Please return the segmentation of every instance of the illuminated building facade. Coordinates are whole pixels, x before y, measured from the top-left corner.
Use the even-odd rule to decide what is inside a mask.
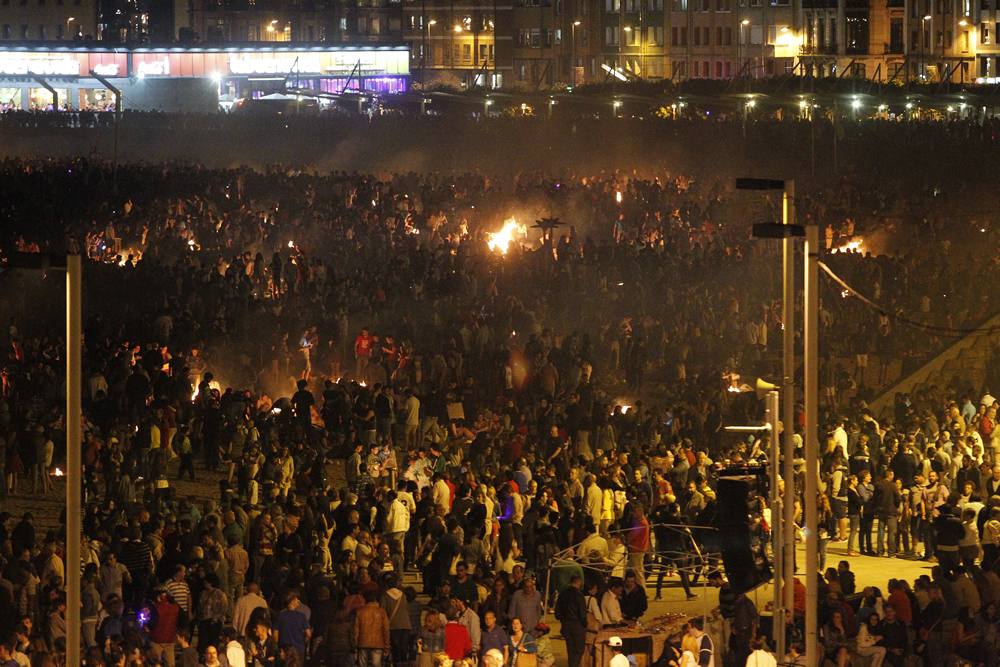
[[[281,44],[241,44],[228,46],[178,46],[121,48],[65,45],[19,45],[0,48],[0,104],[14,109],[44,109],[53,108],[106,110],[114,107],[114,98],[100,79],[105,79],[122,92],[125,109],[210,112],[239,98],[256,98],[293,89],[340,93],[346,88],[383,94],[399,93],[408,90],[409,56],[406,45],[300,46]]]

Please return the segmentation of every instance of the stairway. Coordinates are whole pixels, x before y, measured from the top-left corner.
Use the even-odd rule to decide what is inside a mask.
[[[869,404],[875,415],[893,410],[894,398],[897,393],[912,393],[929,385],[947,386],[957,381],[964,387],[969,386],[980,389],[985,381],[989,356],[992,347],[1000,341],[1000,312],[979,325],[976,329],[987,329],[992,331],[972,333],[960,339],[916,370],[889,387]]]

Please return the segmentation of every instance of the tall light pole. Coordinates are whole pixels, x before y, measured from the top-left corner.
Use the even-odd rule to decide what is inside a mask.
[[[783,368],[782,375],[784,456],[782,476],[785,484],[785,494],[779,501],[780,507],[772,507],[772,513],[780,512],[784,520],[778,521],[774,513],[772,524],[783,524],[782,532],[776,539],[774,549],[774,581],[775,591],[773,631],[777,654],[784,655],[785,646],[786,620],[794,611],[795,538],[794,521],[794,434],[795,367],[794,352],[795,328],[794,321],[795,283],[794,260],[795,238],[805,235],[805,229],[797,224],[795,206],[795,182],[791,180],[741,178],[736,180],[736,189],[751,190],[782,190],[782,224],[770,223],[753,224],[753,238],[782,238],[783,274],[783,302],[782,311],[783,333]],[[775,460],[779,451],[777,427],[772,432]],[[776,459],[771,470],[776,486],[778,466]],[[777,405],[774,405],[774,420],[777,421]],[[807,655],[815,649],[809,648]]]
[[[428,43],[429,31],[432,26],[436,24],[436,20],[426,21],[426,14],[423,17],[423,51],[421,59],[421,84],[425,90],[426,88],[426,77],[425,70],[428,52]]]
[[[622,52],[623,52],[624,47],[623,43],[619,48],[620,54],[619,63],[623,75],[626,69]],[[631,36],[633,29],[631,26],[625,26],[623,29],[624,34],[623,37]]]
[[[920,46],[920,70],[918,73],[918,79],[923,79],[926,68],[926,56],[929,49],[931,36],[927,27],[927,23],[932,20],[932,16],[928,14],[922,17],[921,21]],[[934,28],[931,23],[931,30]]]
[[[455,24],[452,29],[451,33],[450,48],[450,54],[449,61],[453,70],[456,66],[455,59],[455,36],[460,34],[464,31],[460,24]]]
[[[576,67],[575,63],[576,59],[576,40],[575,36],[576,30],[581,24],[581,20],[575,20],[572,24],[571,33],[572,31],[571,56],[571,80],[574,87],[576,86]]]
[[[819,475],[817,430],[818,406],[818,280],[819,233],[816,223],[806,226],[804,291],[805,295],[804,358],[805,378],[805,431],[804,435],[805,459],[805,516],[806,550],[805,568],[806,576],[806,597],[805,632],[807,667],[817,667],[818,633],[818,583],[816,579],[818,568],[817,496]]]
[[[741,54],[744,40],[744,29],[751,25],[750,19],[745,18],[740,21],[739,32],[739,36],[737,48],[737,56],[738,74],[743,72],[744,65]]]
[[[782,391],[785,397],[783,409],[784,445],[783,477],[785,484],[785,501],[782,506],[785,531],[783,549],[784,580],[783,585],[784,602],[781,609],[783,618],[774,620],[783,622],[779,646],[783,647],[789,614],[794,619],[795,541],[794,518],[794,461],[795,455],[794,432],[795,360],[794,356],[795,328],[795,300],[794,243],[792,237],[786,236],[783,240],[782,252],[783,262],[783,299],[782,310],[783,332],[783,370]],[[797,226],[794,180],[786,181],[783,196],[783,225]]]

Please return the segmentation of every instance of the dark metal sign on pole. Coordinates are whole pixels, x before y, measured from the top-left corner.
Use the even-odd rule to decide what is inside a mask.
[[[785,185],[785,181],[781,179],[776,179],[754,178],[745,177],[736,179],[735,184],[736,189],[741,190],[784,190]]]

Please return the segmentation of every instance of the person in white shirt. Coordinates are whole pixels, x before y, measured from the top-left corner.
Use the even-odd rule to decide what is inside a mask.
[[[836,427],[833,431],[832,436],[836,446],[840,449],[843,461],[848,462],[850,458],[848,451],[848,436],[844,427],[844,422],[843,418],[838,418],[836,422]]]
[[[628,658],[622,653],[622,639],[616,635],[608,639],[608,645],[611,649],[613,656],[609,662],[609,667],[629,667],[630,665]]]
[[[584,511],[593,521],[595,526],[600,526],[603,501],[603,493],[601,489],[597,484],[593,475],[588,475],[585,480]]]
[[[627,548],[621,539],[619,534],[613,534],[608,541],[608,549],[605,561],[611,568],[610,577],[615,578],[624,579],[625,573],[625,569],[628,558]]]
[[[614,579],[610,583],[608,590],[604,593],[601,603],[601,617],[604,627],[623,624],[624,620],[620,604],[620,598],[623,592],[624,588],[622,580],[618,579]]]
[[[397,545],[399,552],[403,553],[403,545],[406,533],[410,530],[410,510],[394,491],[387,492],[387,499],[389,502],[389,509],[386,518],[385,529],[385,533],[387,541]]]
[[[451,492],[450,488],[443,477],[439,475],[435,475],[435,480],[431,491],[432,499],[435,505],[446,513],[450,512],[451,504]]]
[[[765,649],[765,640],[761,637],[755,637],[750,644],[752,651],[746,661],[746,667],[777,667],[777,663],[776,659],[770,652]],[[878,667],[878,665],[873,666]]]
[[[237,640],[236,628],[228,627],[222,631],[222,642],[225,647],[225,653],[229,667],[246,667],[246,660],[245,651],[241,644]]]
[[[577,552],[579,556],[585,559],[590,559],[595,555],[597,560],[604,560],[608,558],[609,554],[609,548],[608,541],[597,533],[595,524],[588,516],[585,520],[586,524],[587,537],[578,545]]]
[[[880,621],[878,614],[874,613],[867,618],[862,620],[860,624],[856,640],[856,651],[858,655],[865,657],[871,657],[870,667],[881,667],[885,659],[888,650],[883,646],[878,646],[877,643],[882,640],[882,636],[876,634],[875,631]]]

